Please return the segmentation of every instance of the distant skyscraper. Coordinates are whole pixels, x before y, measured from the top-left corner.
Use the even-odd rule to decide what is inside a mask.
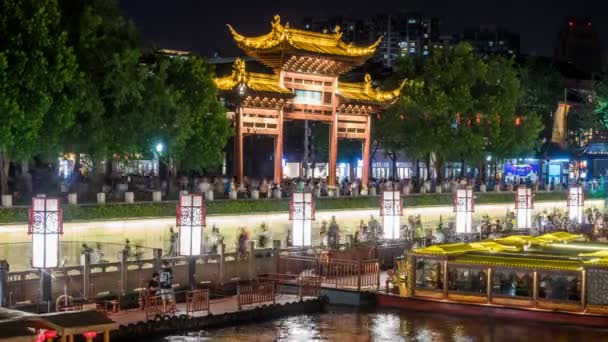
[[[326,19],[314,18],[305,18],[302,22],[302,28],[319,32],[329,33],[335,30],[336,25],[340,26],[344,40],[359,44],[370,44],[382,35],[383,40],[377,51],[375,59],[380,60],[387,66],[391,66],[400,56],[410,55],[426,56],[438,40],[439,34],[439,20],[435,18],[429,18],[413,11],[393,14],[380,14],[360,19],[349,19],[341,17],[335,17]]]
[[[481,27],[467,29],[454,40],[457,42],[464,41],[469,42],[478,53],[486,54],[518,55],[520,50],[520,35],[503,28],[492,26],[479,26]]]
[[[567,18],[564,22],[560,31],[557,44],[555,51],[555,59],[558,61],[571,63],[582,71],[590,73],[600,72],[602,69],[602,45],[594,26],[590,18]]]

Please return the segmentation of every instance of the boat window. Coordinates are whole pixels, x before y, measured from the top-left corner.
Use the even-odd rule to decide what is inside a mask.
[[[486,294],[487,289],[487,275],[485,270],[477,268],[448,267],[448,290],[451,292],[460,292]]]
[[[421,258],[416,260],[416,288],[424,289],[437,290],[443,290],[443,281],[442,262],[438,260],[429,259],[425,259]]]
[[[576,274],[568,275],[562,274],[540,273],[539,276],[539,288],[538,297],[543,299],[565,301],[581,301],[581,280],[580,275]]]
[[[492,293],[495,295],[516,297],[532,297],[533,293],[533,275],[532,271],[499,270],[492,270]]]

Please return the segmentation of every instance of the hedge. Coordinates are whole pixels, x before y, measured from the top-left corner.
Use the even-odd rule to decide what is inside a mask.
[[[170,217],[175,216],[176,201],[159,203],[143,202],[130,204],[118,203],[99,205],[94,204],[76,205],[63,204],[63,215],[64,221],[87,220],[99,220],[152,217]],[[289,208],[289,199],[261,199],[259,200],[220,200],[207,202],[208,215],[218,215],[287,212]],[[379,207],[379,197],[363,196],[359,197],[323,198],[316,200],[316,210],[367,209]],[[426,194],[420,195],[404,196],[404,207],[441,206],[452,205],[453,194]],[[0,223],[27,223],[27,208],[23,207],[0,208]],[[513,203],[514,199],[514,193],[476,193],[476,204]],[[540,192],[535,194],[535,201],[556,201],[565,200],[566,194],[562,192]],[[600,195],[586,194],[587,198],[600,198]]]

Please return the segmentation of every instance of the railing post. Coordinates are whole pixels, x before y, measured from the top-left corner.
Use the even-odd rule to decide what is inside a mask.
[[[538,279],[538,271],[536,270],[534,270],[533,275],[533,303],[535,308],[537,307],[538,295],[538,288],[539,284]]]
[[[158,248],[154,248],[153,251],[153,257],[154,261],[153,263],[154,271],[158,271],[161,269],[162,255],[162,249]]]
[[[188,281],[189,287],[191,291],[195,290],[196,288],[196,281],[195,277],[196,267],[196,259],[194,256],[190,256],[188,257],[187,258],[187,263]]]
[[[82,287],[85,299],[89,299],[90,294],[89,291],[90,286],[91,266],[91,262],[90,253],[85,251],[82,255],[84,263],[83,264],[83,274],[82,272],[83,278],[82,276],[83,282],[83,287]]]
[[[358,265],[357,287],[357,291],[360,291],[361,289],[361,270],[361,261],[358,261],[357,267]]]
[[[8,300],[8,279],[9,265],[7,261],[5,260],[0,260],[0,307],[7,307],[8,305],[7,298]]]
[[[249,249],[248,268],[249,280],[253,280],[255,277],[255,241],[250,239],[249,244]]]
[[[124,295],[126,290],[127,284],[127,276],[128,272],[127,259],[127,252],[124,250],[119,252],[120,262],[120,283],[118,296],[120,299],[120,296]]]
[[[281,241],[279,240],[273,240],[273,255],[275,266],[275,273],[281,273],[280,270],[280,253]]]
[[[375,267],[376,273],[377,291],[379,291],[380,287],[380,263],[378,262],[377,261]]]
[[[239,311],[241,308],[241,289],[239,284],[237,282],[237,307]]]
[[[225,255],[224,257],[225,249],[225,245],[222,240],[222,242],[218,245],[219,261],[219,276],[218,274],[220,286],[224,284],[224,271]]]

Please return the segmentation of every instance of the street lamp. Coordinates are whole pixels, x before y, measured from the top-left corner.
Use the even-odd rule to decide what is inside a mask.
[[[569,216],[569,220],[577,223],[582,225],[583,219],[584,197],[584,192],[582,186],[574,186],[569,189],[567,203]]]
[[[48,269],[58,267],[59,245],[59,235],[63,234],[62,213],[60,202],[58,198],[50,198],[36,197],[32,199],[32,206],[29,210],[28,230],[28,234],[32,236],[32,267],[40,269],[40,289],[39,287],[41,301],[47,301],[50,309],[51,292],[51,275],[45,270]]]
[[[53,198],[45,198],[37,197],[32,199],[32,206],[29,211],[29,217],[28,234],[32,236],[32,267],[41,269],[54,268],[58,266],[58,241],[59,235],[63,234],[62,217],[62,213],[59,199]]]
[[[195,256],[201,254],[201,241],[202,229],[205,225],[206,209],[204,202],[203,195],[193,194],[181,195],[180,198],[177,209],[177,225],[179,228],[179,254],[182,256]]]
[[[458,189],[454,201],[454,210],[456,214],[456,233],[460,234],[465,233],[472,233],[472,214],[474,211],[474,202],[473,191],[470,189]]]
[[[161,154],[164,149],[164,145],[162,143],[158,143],[155,147],[156,152]]]
[[[176,224],[179,228],[179,255],[188,257],[188,277],[191,288],[194,287],[195,259],[193,257],[201,254],[202,229],[205,225],[206,213],[206,207],[204,201],[203,195],[195,194],[181,195],[177,206],[176,215]]]
[[[518,187],[516,196],[515,197],[515,208],[517,212],[517,225],[518,229],[528,229],[532,227],[532,220],[533,198],[532,189],[524,187]]]
[[[398,239],[400,235],[400,218],[403,214],[403,205],[399,191],[383,191],[381,198],[380,209],[381,210],[380,214],[383,218],[383,232],[385,239]]]
[[[292,233],[291,240],[293,246],[302,247],[312,245],[312,222],[315,218],[314,215],[315,208],[311,193],[305,192],[294,192],[290,204],[290,220],[292,220]]]

